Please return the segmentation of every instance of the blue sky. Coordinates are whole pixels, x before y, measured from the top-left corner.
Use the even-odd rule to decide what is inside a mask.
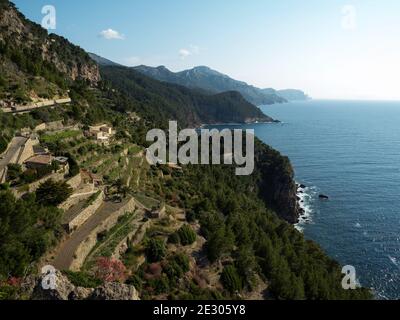
[[[44,5],[54,5],[57,13],[57,28],[55,32],[66,37],[71,41],[87,50],[126,65],[144,64],[153,66],[164,65],[172,70],[177,71],[199,65],[206,65],[232,77],[260,87],[289,88],[301,88],[315,98],[338,99],[400,99],[399,81],[400,69],[400,1],[396,0],[247,0],[113,0],[15,0],[14,2],[28,18],[40,23],[43,17],[41,10]]]

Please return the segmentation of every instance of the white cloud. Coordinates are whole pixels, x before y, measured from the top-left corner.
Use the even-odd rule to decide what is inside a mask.
[[[104,30],[100,32],[100,36],[104,38],[104,39],[111,40],[124,40],[125,38],[125,36],[117,31],[114,30],[110,28],[105,30]]]
[[[183,49],[185,48],[179,50],[179,54],[182,60],[183,60],[190,56],[191,54],[191,52],[187,49]]]
[[[179,50],[179,55],[181,58],[183,60],[190,56],[195,55],[196,55],[200,54],[200,47],[195,45],[190,45],[189,48],[183,48]]]

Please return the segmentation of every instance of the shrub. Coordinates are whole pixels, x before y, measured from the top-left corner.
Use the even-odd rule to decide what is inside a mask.
[[[196,218],[196,215],[194,211],[188,211],[186,214],[186,218],[187,222],[191,223],[195,222]]]
[[[189,259],[185,254],[183,254],[179,253],[174,255],[169,258],[167,263],[164,266],[164,271],[170,280],[170,281],[175,282],[179,279],[186,273],[190,270]]]
[[[177,253],[169,260],[171,260],[175,262],[181,267],[184,272],[188,272],[190,269],[189,260],[188,256],[182,253]]]
[[[81,272],[65,271],[66,275],[73,285],[80,287],[89,288],[94,288],[99,286],[103,283],[102,282],[101,280],[85,272]]]
[[[221,276],[221,282],[226,290],[227,290],[231,293],[234,293],[241,290],[242,288],[242,281],[236,269],[233,265],[229,265],[224,268],[224,269]]]
[[[180,238],[178,233],[176,232],[175,232],[171,234],[168,239],[168,243],[175,244],[179,244],[180,242]]]
[[[189,225],[185,225],[178,230],[178,234],[180,239],[181,244],[184,245],[184,246],[193,244],[196,240],[196,234],[193,230]]]
[[[8,142],[4,136],[0,136],[0,154],[6,151],[8,144]]]
[[[130,276],[126,282],[126,284],[134,286],[136,290],[141,291],[142,289],[143,283],[141,278],[137,275],[132,275],[131,278]]]
[[[121,261],[104,257],[97,258],[96,267],[96,277],[101,280],[105,282],[124,282],[126,278],[127,271],[125,266]]]
[[[19,178],[22,172],[22,169],[20,165],[16,164],[8,164],[7,167],[7,178],[10,180],[15,180]]]
[[[154,293],[157,295],[169,292],[170,288],[168,278],[164,275],[157,279],[152,279],[148,281],[148,284],[154,289]]]
[[[163,240],[157,239],[150,239],[147,244],[146,247],[146,251],[145,249],[147,260],[150,262],[157,262],[161,261],[164,257],[166,253],[166,248]]]

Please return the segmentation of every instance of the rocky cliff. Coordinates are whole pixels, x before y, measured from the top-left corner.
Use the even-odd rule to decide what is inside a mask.
[[[299,219],[300,209],[297,199],[297,187],[294,178],[294,172],[289,159],[283,156],[277,151],[257,141],[255,151],[255,156],[256,170],[258,174],[258,183],[260,196],[266,203],[269,207],[275,210],[279,217],[293,224],[297,223]]]
[[[44,64],[49,64],[55,67],[61,73],[65,75],[72,80],[86,80],[92,83],[97,83],[100,79],[100,75],[98,67],[85,51],[78,47],[72,44],[67,40],[54,34],[48,34],[46,30],[39,25],[26,19],[23,14],[18,11],[13,4],[6,0],[0,0],[0,45],[6,48],[0,52],[2,58],[10,59],[22,69],[28,68],[31,71],[40,71]],[[29,56],[29,60],[24,60]]]

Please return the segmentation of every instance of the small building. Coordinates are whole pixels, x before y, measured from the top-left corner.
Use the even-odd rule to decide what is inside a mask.
[[[19,136],[27,138],[30,138],[31,134],[31,129],[29,128],[22,128],[19,133]]]
[[[100,176],[93,173],[85,169],[81,169],[80,173],[81,177],[81,181],[85,184],[92,184],[96,187],[97,187],[103,184],[103,180]]]
[[[108,144],[110,140],[115,134],[115,132],[112,127],[109,126],[105,124],[101,124],[103,125],[91,126],[90,126],[88,131],[84,134],[87,136],[95,139],[100,143],[104,144]]]
[[[55,161],[59,164],[61,165],[65,165],[64,166],[68,164],[68,160],[70,160],[66,157],[55,157],[54,160]]]
[[[153,209],[148,212],[148,217],[151,219],[162,219],[166,214],[166,209],[165,205],[161,205],[158,209],[157,207],[151,208]]]
[[[51,165],[54,159],[55,158],[51,155],[49,154],[46,154],[42,155],[36,155],[32,157],[25,161],[25,166],[29,169],[39,169]]]

